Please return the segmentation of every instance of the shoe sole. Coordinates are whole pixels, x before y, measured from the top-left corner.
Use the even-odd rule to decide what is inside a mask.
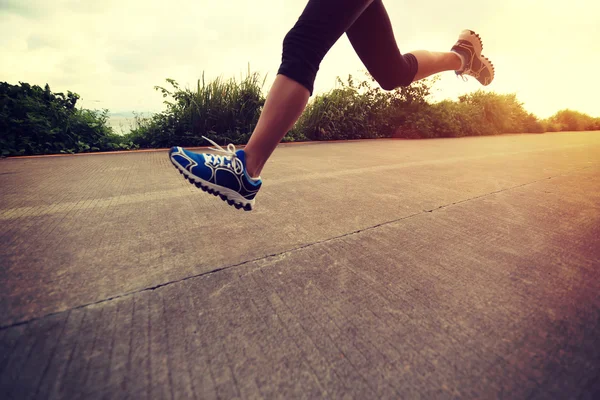
[[[470,42],[474,47],[477,55],[480,57],[483,49],[483,43],[480,36],[478,34],[471,30],[465,29],[459,35],[459,40],[464,40]]]
[[[481,57],[480,55],[480,60],[484,66],[490,70],[491,71],[490,75],[492,75],[488,78],[485,78],[483,82],[479,81],[483,86],[487,86],[488,85],[493,81],[495,74],[495,69],[492,62],[486,57],[482,55]]]
[[[169,158],[175,167],[186,179],[200,189],[208,193],[219,197],[229,205],[233,206],[237,209],[242,209],[245,211],[252,211],[255,201],[254,199],[248,200],[234,191],[208,182],[192,174],[184,168],[170,155]]]

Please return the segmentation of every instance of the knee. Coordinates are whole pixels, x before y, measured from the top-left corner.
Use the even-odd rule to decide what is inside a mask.
[[[412,82],[412,78],[405,75],[400,74],[397,76],[374,77],[382,89],[386,91],[390,91],[396,89],[400,87],[405,87],[409,86]]]
[[[314,35],[309,34],[310,29],[299,22],[285,35],[283,42],[283,58],[304,61],[312,65],[319,65],[328,49],[327,50],[326,44],[319,40],[319,38]]]
[[[284,38],[283,43],[283,51],[284,53],[296,50],[298,45],[299,39],[299,35],[295,26],[292,29],[288,31]]]
[[[381,80],[377,80],[377,81],[382,89],[386,91],[391,91],[401,86],[398,83],[388,79],[379,79]]]
[[[283,40],[282,61],[278,73],[285,75],[306,87],[312,96],[314,82],[321,62],[327,49],[323,49],[321,44],[308,34],[304,28],[298,24],[288,32]]]
[[[396,62],[391,63],[385,66],[375,73],[372,74],[381,87],[383,89],[387,91],[393,90],[399,87],[407,87],[412,83],[416,75],[418,69],[418,65],[416,57],[410,53],[405,54]]]

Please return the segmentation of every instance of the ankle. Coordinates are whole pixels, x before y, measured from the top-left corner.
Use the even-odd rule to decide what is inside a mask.
[[[251,153],[244,152],[246,153],[245,166],[246,171],[249,176],[254,179],[259,178],[260,174],[260,169],[255,160],[255,159]]]
[[[455,55],[458,60],[458,65],[457,63],[458,68],[454,69],[457,71],[461,71],[465,68],[465,64],[466,60],[465,61],[465,56],[459,52],[455,50],[451,50],[451,53]]]

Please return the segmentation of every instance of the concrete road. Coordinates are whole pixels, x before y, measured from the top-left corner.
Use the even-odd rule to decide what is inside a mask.
[[[391,140],[281,145],[263,172],[264,183],[254,212],[239,211],[188,184],[171,165],[165,152],[153,152],[0,160],[0,398],[8,398],[396,398],[594,398],[600,394],[600,132],[588,132],[411,141]]]

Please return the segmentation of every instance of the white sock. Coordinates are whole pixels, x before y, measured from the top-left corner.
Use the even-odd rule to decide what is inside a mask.
[[[246,172],[246,175],[249,180],[254,183],[259,182],[257,181],[261,180],[260,176],[255,178],[256,177],[249,176],[251,175]]]

